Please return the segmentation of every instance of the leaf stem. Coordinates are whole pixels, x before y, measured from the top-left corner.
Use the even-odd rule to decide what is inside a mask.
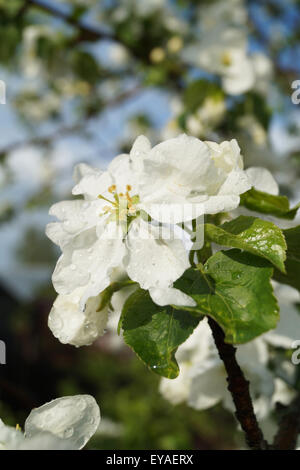
[[[264,450],[268,448],[268,444],[264,439],[263,434],[260,428],[254,411],[249,389],[249,381],[247,381],[236,359],[236,349],[233,345],[225,343],[224,339],[225,335],[220,327],[212,318],[208,318],[209,323],[219,355],[224,364],[227,374],[228,389],[232,396],[236,410],[235,414],[245,434],[246,441],[250,449],[260,450]]]

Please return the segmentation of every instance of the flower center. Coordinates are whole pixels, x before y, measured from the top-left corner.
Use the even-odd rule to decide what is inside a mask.
[[[231,55],[227,50],[226,52],[224,52],[221,58],[221,62],[224,66],[228,67],[232,64],[232,60]]]
[[[137,195],[131,196],[130,191],[131,193],[132,188],[130,185],[126,185],[126,190],[125,194],[117,191],[116,185],[113,185],[108,188],[108,192],[112,194],[113,200],[109,199],[102,195],[99,195],[98,198],[106,201],[111,205],[104,206],[103,211],[99,216],[110,214],[108,221],[113,221],[118,224],[122,223],[122,224],[126,223],[128,225],[138,214],[137,204],[139,203],[139,196]]]

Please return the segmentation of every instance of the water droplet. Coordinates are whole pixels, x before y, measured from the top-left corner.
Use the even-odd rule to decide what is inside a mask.
[[[71,428],[68,428],[64,431],[63,436],[65,438],[69,438],[73,436],[74,432],[74,431],[73,427],[69,427]]]

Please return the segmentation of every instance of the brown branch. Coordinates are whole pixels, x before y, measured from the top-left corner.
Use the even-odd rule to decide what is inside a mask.
[[[282,410],[282,415],[279,426],[279,429],[274,439],[273,449],[278,450],[292,450],[296,448],[297,440],[298,436],[300,432],[300,395],[298,395],[292,402],[289,406]]]
[[[208,321],[211,328],[216,346],[220,357],[224,364],[227,374],[228,389],[232,396],[236,410],[236,416],[245,434],[247,444],[251,449],[262,450],[267,449],[268,445],[264,438],[261,430],[259,427],[254,411],[249,389],[249,382],[246,380],[242,371],[236,360],[236,348],[233,346],[224,342],[224,335],[223,331],[213,319],[209,318]]]
[[[84,119],[86,120],[74,124],[69,126],[65,126],[60,128],[52,133],[44,136],[39,136],[26,140],[21,140],[13,143],[1,149],[0,150],[0,156],[5,155],[13,151],[25,146],[36,145],[47,145],[54,140],[64,137],[69,134],[73,134],[80,131],[87,122],[96,117],[96,113],[91,113]],[[141,87],[138,85],[131,89],[126,91],[118,96],[104,103],[102,108],[100,114],[109,107],[113,107],[118,105],[134,96],[140,91],[141,91]]]

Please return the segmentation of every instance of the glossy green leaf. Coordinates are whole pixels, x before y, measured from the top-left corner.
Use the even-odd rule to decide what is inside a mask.
[[[244,206],[250,210],[255,211],[260,213],[272,215],[281,218],[293,220],[295,216],[299,207],[299,204],[295,207],[291,209],[290,207],[288,198],[285,196],[277,196],[262,192],[252,188],[245,193],[241,195],[241,200],[240,204]]]
[[[241,216],[220,226],[216,226],[212,224],[205,224],[205,239],[220,245],[229,246],[241,249],[262,257],[268,260],[281,271],[285,272],[284,262],[286,258],[286,243],[281,229],[271,222],[253,217]]]
[[[175,378],[179,373],[178,365],[174,356],[178,346],[184,342],[190,335],[199,322],[199,318],[192,316],[189,312],[177,309],[170,306],[165,307],[161,307],[155,304],[151,299],[149,294],[146,290],[139,289],[128,298],[124,306],[121,319],[125,343],[130,346],[145,364],[158,374],[168,378]]]
[[[204,267],[190,268],[180,280],[176,282],[175,286],[192,297],[197,302],[197,306],[188,309],[196,313],[207,315],[215,319],[225,332],[225,340],[229,343],[245,343],[275,327],[279,319],[278,308],[270,281],[273,271],[268,262],[263,259],[246,252],[233,249],[225,252],[219,251],[208,260]]]
[[[283,230],[287,245],[286,273],[285,275],[277,270],[274,273],[274,278],[278,281],[296,288],[300,291],[300,226],[289,229]]]

